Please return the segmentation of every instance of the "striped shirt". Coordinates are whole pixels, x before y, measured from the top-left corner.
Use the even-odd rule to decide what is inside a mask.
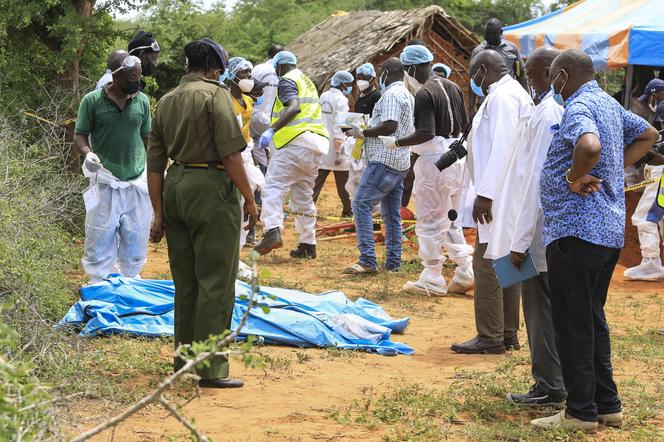
[[[403,82],[393,82],[385,88],[380,99],[376,104],[368,124],[369,128],[377,126],[386,121],[397,121],[397,129],[391,136],[400,139],[414,133],[414,99],[405,87]],[[365,141],[365,159],[367,163],[372,161],[379,162],[399,171],[404,171],[410,168],[410,147],[405,147],[390,149],[386,148],[378,137],[368,137]]]

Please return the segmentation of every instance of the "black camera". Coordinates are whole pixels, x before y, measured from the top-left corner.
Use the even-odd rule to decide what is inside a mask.
[[[435,161],[435,165],[440,172],[451,166],[457,161],[463,158],[467,155],[467,151],[463,145],[463,138],[455,141],[449,146],[449,150],[443,153],[438,160]]]
[[[657,153],[663,155],[664,155],[664,137],[660,131],[660,138],[642,158],[632,165],[637,168],[638,168],[652,160],[654,156],[653,153]]]

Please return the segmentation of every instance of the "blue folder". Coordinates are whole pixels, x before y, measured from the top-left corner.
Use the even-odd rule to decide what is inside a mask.
[[[510,254],[497,259],[493,260],[492,264],[501,288],[507,288],[521,282],[539,275],[530,251],[526,251],[527,256],[521,264],[520,268],[517,269],[512,263]]]

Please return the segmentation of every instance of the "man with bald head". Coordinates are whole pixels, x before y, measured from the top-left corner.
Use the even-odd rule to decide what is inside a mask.
[[[496,18],[491,18],[486,22],[484,34],[485,41],[481,42],[471,53],[471,60],[477,55],[482,52],[489,49],[493,50],[499,53],[505,62],[508,74],[517,80],[525,89],[526,85],[525,69],[523,60],[517,47],[512,43],[504,39],[501,21]],[[478,98],[471,92],[469,95],[470,115],[474,115],[474,111],[475,102]],[[478,104],[481,104],[482,100],[480,96]]]
[[[113,78],[111,66],[117,63],[118,58],[120,61],[125,58],[129,55],[127,51],[123,49],[117,49],[110,53],[107,59],[107,68],[103,76],[97,81],[95,89],[100,89],[107,84],[111,82]]]
[[[472,167],[471,179],[474,185],[474,194],[473,221],[477,223],[477,236],[473,259],[475,294],[474,298],[477,335],[466,342],[452,344],[452,350],[461,353],[473,354],[482,353],[502,354],[507,349],[520,349],[517,334],[519,323],[520,285],[501,289],[490,259],[484,257],[490,237],[494,211],[500,201],[499,184],[503,178],[500,173],[511,156],[513,146],[511,140],[520,119],[529,117],[533,106],[532,100],[521,85],[509,75],[504,59],[497,51],[487,50],[478,54],[471,62],[470,71],[471,87],[476,94],[487,97],[480,107],[472,122],[473,129],[470,152]]]
[[[561,52],[553,47],[542,47],[532,52],[527,59],[527,78],[536,106],[529,118],[522,119],[512,140],[511,157],[499,183],[501,200],[495,213],[493,226],[485,258],[496,259],[511,254],[513,265],[518,269],[529,253],[541,275],[522,282],[523,311],[527,330],[528,342],[531,352],[532,373],[535,383],[526,394],[509,393],[506,398],[512,403],[524,406],[560,406],[564,402],[566,394],[555,344],[555,336],[552,324],[546,261],[546,254],[541,235],[542,223],[542,213],[539,192],[539,182],[543,166],[552,138],[551,127],[560,123],[564,109],[553,100],[549,75],[550,65]]]
[[[595,432],[600,422],[608,426],[620,426],[622,422],[621,403],[613,377],[611,361],[610,335],[604,311],[609,284],[624,241],[625,203],[623,188],[625,168],[644,156],[658,137],[657,131],[643,119],[627,111],[601,89],[594,79],[593,65],[590,57],[580,50],[567,50],[555,59],[549,72],[554,100],[566,107],[560,125],[552,128],[555,132],[545,161],[540,183],[540,194],[544,216],[543,239],[547,252],[553,322],[564,381],[568,393],[566,409],[553,416],[532,421],[533,425],[543,428],[559,428]]]

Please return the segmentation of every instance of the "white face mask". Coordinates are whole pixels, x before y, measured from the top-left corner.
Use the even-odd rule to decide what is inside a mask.
[[[357,84],[358,88],[360,91],[364,91],[369,88],[371,84],[369,81],[363,80],[357,80]]]
[[[649,103],[649,107],[652,112],[656,112],[657,106],[657,102],[655,99],[654,103],[652,99],[650,99]]]
[[[242,92],[247,93],[251,92],[253,90],[254,86],[254,80],[252,79],[243,79],[238,82],[238,85],[242,91]]]

